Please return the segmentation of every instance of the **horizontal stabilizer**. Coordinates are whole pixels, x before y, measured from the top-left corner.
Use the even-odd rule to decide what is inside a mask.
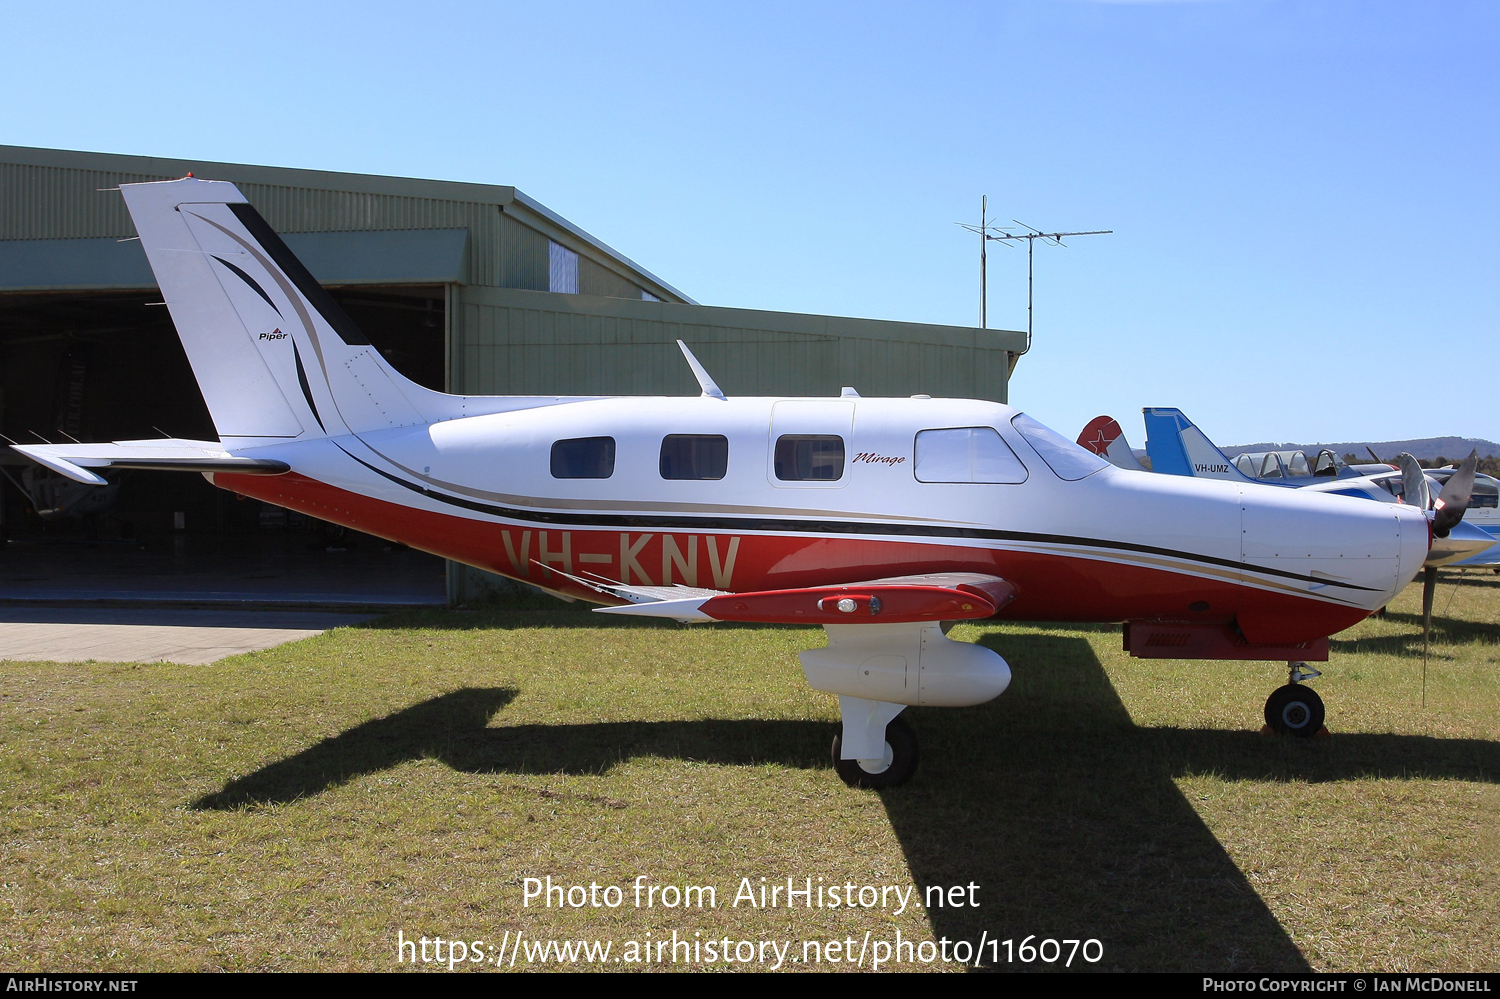
[[[595,612],[669,618],[684,621],[719,621],[826,624],[889,623],[976,619],[991,616],[1013,599],[1016,590],[1011,583],[999,577],[973,573],[944,573],[890,578],[841,585],[738,593],[720,593],[634,603],[624,606],[597,608]]]
[[[160,439],[112,443],[45,445],[14,445],[13,450],[76,481],[97,485],[105,485],[105,479],[89,469],[132,469],[201,472],[233,472],[241,474],[281,474],[290,470],[290,465],[281,461],[233,456],[218,442]]]

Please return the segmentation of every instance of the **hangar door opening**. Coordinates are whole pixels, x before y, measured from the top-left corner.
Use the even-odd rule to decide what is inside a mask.
[[[350,604],[441,603],[446,598],[443,560],[214,488],[198,475],[144,471],[110,472],[107,488],[72,483],[3,448],[0,452],[0,539],[0,581],[9,599],[147,599]],[[125,440],[166,436],[214,440],[216,434],[159,290],[0,294],[0,432],[11,441]],[[445,389],[446,289],[443,285],[359,286],[327,289],[395,368],[425,387]]]

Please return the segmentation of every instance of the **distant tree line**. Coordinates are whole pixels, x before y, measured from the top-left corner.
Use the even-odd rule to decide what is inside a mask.
[[[1500,457],[1489,455],[1479,459],[1477,471],[1481,473],[1500,478]],[[1451,459],[1440,455],[1436,459],[1428,460],[1419,460],[1419,465],[1424,468],[1440,468],[1460,463],[1463,459]],[[1355,464],[1363,462],[1364,458],[1351,453],[1343,456],[1346,463]]]

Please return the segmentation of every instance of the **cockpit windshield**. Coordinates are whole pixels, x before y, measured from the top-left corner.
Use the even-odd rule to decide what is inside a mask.
[[[1019,414],[1011,420],[1012,424],[1038,454],[1051,470],[1061,478],[1070,481],[1080,479],[1109,466],[1109,462],[1071,441],[1025,414]]]

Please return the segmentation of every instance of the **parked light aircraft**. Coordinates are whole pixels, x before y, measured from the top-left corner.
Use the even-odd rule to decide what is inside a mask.
[[[1475,476],[1474,490],[1464,517],[1465,522],[1480,528],[1493,537],[1500,539],[1500,480],[1488,475],[1480,473]],[[1426,476],[1443,486],[1457,470],[1454,466],[1443,468],[1427,469]],[[1463,565],[1468,563],[1461,562],[1456,564]]]
[[[1265,453],[1258,469],[1264,472],[1273,468],[1283,474],[1266,476],[1248,475],[1177,408],[1150,407],[1143,410],[1147,432],[1147,453],[1156,472],[1233,481],[1257,481],[1273,485],[1409,505],[1426,510],[1447,506],[1452,500],[1443,494],[1449,477],[1424,470],[1411,455],[1399,455],[1395,465],[1381,463],[1350,466],[1328,449],[1320,452],[1314,474],[1292,475],[1289,470],[1312,470],[1302,452],[1288,452],[1302,458],[1302,463],[1283,460],[1280,452]],[[1464,520],[1468,508],[1489,500],[1478,483],[1476,454],[1464,463],[1464,475],[1455,485],[1463,489],[1466,504],[1448,512],[1453,522],[1440,532],[1426,562],[1427,566],[1500,562],[1500,549],[1494,549],[1494,536]]]
[[[1495,546],[1500,520],[1489,513],[1497,495],[1476,471],[1477,454],[1471,454],[1459,469],[1423,470],[1411,454],[1399,454],[1395,465],[1382,463],[1349,465],[1334,452],[1325,448],[1311,466],[1302,451],[1274,452],[1240,456],[1232,462],[1180,409],[1151,407],[1143,409],[1147,431],[1147,452],[1153,471],[1200,478],[1246,482],[1256,481],[1278,486],[1406,505],[1432,512],[1435,538],[1425,561],[1423,591],[1424,643],[1430,633],[1431,611],[1439,566],[1500,566],[1500,546]],[[1112,417],[1102,416],[1089,421],[1078,442],[1122,467],[1141,467],[1118,424]],[[1465,515],[1476,509],[1496,526],[1493,532],[1464,521]],[[1102,452],[1096,442],[1106,442]]]
[[[1233,481],[1254,480],[1279,485],[1305,486],[1335,480],[1365,477],[1393,471],[1393,466],[1381,464],[1349,465],[1332,449],[1321,449],[1311,463],[1302,451],[1277,451],[1241,455],[1231,461],[1179,408],[1147,407],[1142,410],[1147,436],[1146,450],[1154,471],[1170,474],[1226,479]]]
[[[1304,451],[1293,449],[1265,452],[1247,452],[1236,455],[1233,461],[1235,468],[1247,476],[1262,481],[1298,485],[1308,484],[1330,478],[1348,478],[1372,475],[1392,470],[1393,466],[1387,463],[1365,463],[1349,464],[1334,450],[1325,448],[1319,450],[1310,462]]]
[[[963,706],[986,702],[1007,689],[1011,669],[995,651],[946,638],[946,622],[970,619],[1124,622],[1126,650],[1143,657],[1292,660],[1290,683],[1270,695],[1266,721],[1281,731],[1310,736],[1322,728],[1323,710],[1302,661],[1327,659],[1328,637],[1382,606],[1420,571],[1430,545],[1429,518],[1417,509],[1268,487],[1120,470],[1008,405],[972,400],[909,398],[728,398],[684,346],[702,392],[694,398],[500,397],[450,395],[421,388],[392,369],[231,183],[187,180],[122,185],[121,189],[221,439],[20,446],[17,450],[75,480],[100,483],[103,468],[201,471],[217,486],[605,606],[599,611],[695,621],[793,622],[823,625],[829,645],[800,654],[811,687],[838,695],[842,719],[833,754],[838,774],[852,786],[894,787],[915,770],[918,744],[900,713],[907,705]]]

